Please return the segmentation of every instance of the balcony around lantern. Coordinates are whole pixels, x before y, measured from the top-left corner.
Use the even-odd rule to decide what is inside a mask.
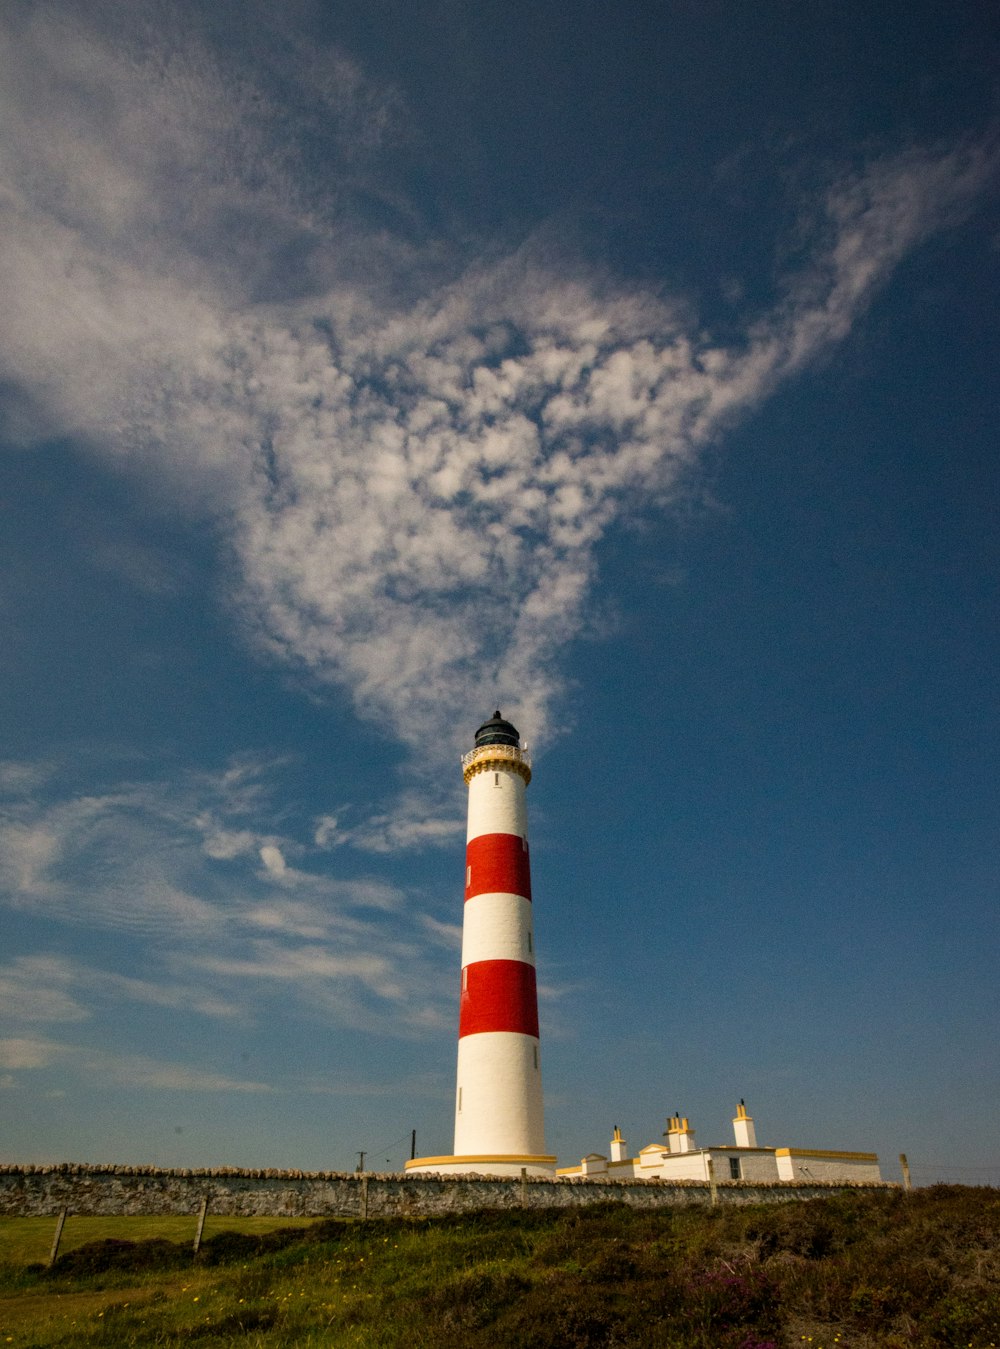
[[[531,771],[531,759],[526,749],[504,744],[488,744],[476,747],[461,756],[461,763],[463,772],[476,763],[484,759],[492,761],[507,761],[519,764]]]

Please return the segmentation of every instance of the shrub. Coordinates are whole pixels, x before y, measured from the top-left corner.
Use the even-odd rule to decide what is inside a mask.
[[[63,1276],[79,1277],[110,1272],[136,1272],[171,1268],[190,1260],[190,1253],[174,1243],[161,1238],[137,1242],[115,1239],[108,1239],[83,1245],[58,1257],[53,1273]]]

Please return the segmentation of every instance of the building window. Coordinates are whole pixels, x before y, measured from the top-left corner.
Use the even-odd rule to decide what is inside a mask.
[[[739,1180],[742,1178],[741,1173],[741,1159],[732,1156],[729,1158],[730,1174],[731,1180]]]

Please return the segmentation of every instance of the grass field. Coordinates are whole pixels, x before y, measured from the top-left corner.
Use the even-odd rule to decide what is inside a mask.
[[[0,1219],[0,1239],[9,1258],[0,1273],[0,1346],[249,1346],[253,1347],[358,1345],[376,1349],[572,1349],[579,1346],[637,1349],[986,1349],[1000,1347],[1000,1191],[938,1187],[913,1194],[848,1192],[801,1203],[644,1212],[609,1204],[575,1211],[484,1212],[432,1220],[318,1221],[291,1231],[226,1222],[229,1232],[208,1232],[198,1259],[192,1256],[193,1220],[161,1220],[138,1242],[137,1219],[84,1236],[83,1219],[53,1271],[25,1266],[25,1257],[47,1254],[55,1224],[50,1220]],[[168,1225],[181,1223],[172,1244]]]
[[[90,1243],[107,1240],[121,1240],[136,1242],[164,1239],[182,1246],[193,1246],[197,1223],[197,1217],[82,1217],[70,1216],[64,1226],[59,1247],[60,1255]],[[48,1261],[56,1228],[56,1218],[36,1218],[0,1217],[0,1266],[21,1266]],[[203,1232],[203,1241],[225,1231],[253,1234],[264,1234],[283,1228],[308,1225],[312,1219],[264,1218],[236,1219],[208,1215]]]

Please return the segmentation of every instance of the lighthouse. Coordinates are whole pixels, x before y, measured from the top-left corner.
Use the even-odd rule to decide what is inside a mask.
[[[407,1164],[407,1172],[474,1173],[491,1175],[554,1174],[556,1158],[545,1153],[532,900],[527,830],[526,789],[531,780],[531,762],[516,728],[497,712],[476,731],[473,749],[462,757],[463,778],[469,790],[454,1146],[453,1156],[418,1158]]]

